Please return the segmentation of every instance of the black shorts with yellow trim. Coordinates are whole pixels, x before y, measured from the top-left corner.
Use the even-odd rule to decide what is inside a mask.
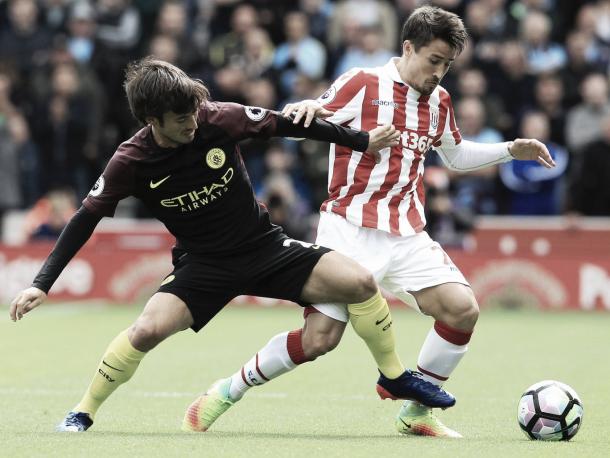
[[[295,240],[278,231],[265,238],[257,248],[241,254],[221,257],[205,256],[187,252],[179,248],[174,248],[172,254],[174,269],[163,281],[158,291],[173,294],[185,302],[192,315],[194,322],[191,328],[196,332],[203,328],[222,308],[234,298],[240,295],[248,295],[288,300],[295,302],[304,307],[310,304],[301,301],[302,290],[313,269],[323,255],[331,251],[327,248]]]

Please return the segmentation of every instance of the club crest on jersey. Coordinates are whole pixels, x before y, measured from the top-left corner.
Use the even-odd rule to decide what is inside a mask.
[[[223,150],[219,148],[213,148],[207,152],[206,157],[206,162],[209,167],[213,169],[218,169],[224,165],[226,158],[226,156]]]
[[[90,196],[95,197],[99,196],[102,192],[104,188],[105,184],[105,180],[102,174],[97,180],[92,188],[89,193]]]
[[[335,99],[336,95],[336,90],[334,86],[332,86],[327,90],[318,98],[318,102],[319,102],[323,105],[327,104],[331,102]]]
[[[439,122],[439,112],[438,108],[430,108],[430,124],[431,128],[436,129],[437,129]]]
[[[267,111],[268,110],[258,107],[246,106],[245,109],[246,114],[250,120],[257,122],[260,121],[264,118]]]

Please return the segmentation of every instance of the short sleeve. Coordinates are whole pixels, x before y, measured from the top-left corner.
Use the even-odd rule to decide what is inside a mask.
[[[324,108],[334,113],[334,115],[326,119],[329,121],[337,124],[341,124],[357,117],[362,110],[362,101],[366,87],[366,80],[364,72],[360,69],[356,68],[349,71],[340,76],[317,100]]]
[[[246,106],[234,103],[218,103],[207,113],[206,122],[217,126],[224,130],[232,139],[239,140],[254,137],[270,138],[275,136],[277,128],[277,118],[280,113],[260,107]]]
[[[128,164],[124,156],[116,154],[110,160],[101,176],[98,179],[83,202],[83,204],[88,210],[97,215],[104,216],[113,216],[119,201],[133,193],[134,179],[134,175],[132,167]]]

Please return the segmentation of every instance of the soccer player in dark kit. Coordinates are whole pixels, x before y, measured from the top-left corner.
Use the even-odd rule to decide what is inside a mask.
[[[452,405],[454,398],[440,389],[421,388],[417,381],[401,376],[405,371],[395,351],[393,329],[389,326],[376,326],[376,321],[390,313],[370,273],[348,258],[334,251],[288,238],[279,227],[271,224],[267,210],[256,201],[237,143],[244,138],[281,136],[304,137],[339,143],[359,151],[373,152],[398,144],[398,134],[393,127],[380,126],[367,133],[348,129],[319,120],[306,129],[275,112],[259,108],[210,101],[208,91],[201,81],[192,79],[175,66],[151,57],[129,65],[124,85],[132,113],[145,126],[130,139],[120,145],[80,208],[70,221],[30,287],[18,294],[9,310],[14,322],[42,303],[52,285],[66,265],[89,238],[103,216],[112,216],[119,201],[130,195],[138,197],[177,239],[172,253],[174,269],[163,281],[134,323],[110,343],[83,398],[57,427],[61,431],[86,431],[92,424],[97,410],[116,388],[129,380],[148,351],[176,332],[191,328],[197,332],[233,298],[243,294],[291,300],[303,305],[324,302],[347,303],[358,315],[357,333],[367,342],[382,374],[384,388],[396,398],[415,398],[423,402]],[[287,333],[274,348],[294,364],[310,361],[320,355],[317,335],[309,335],[306,328]],[[256,367],[264,372],[276,370],[262,356]]]

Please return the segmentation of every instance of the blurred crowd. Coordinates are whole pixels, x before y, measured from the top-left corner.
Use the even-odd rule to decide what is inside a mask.
[[[54,235],[62,221],[86,194],[117,146],[139,128],[131,116],[121,85],[126,62],[150,54],[175,64],[206,83],[215,99],[277,109],[292,101],[318,97],[336,77],[352,67],[383,66],[391,56],[400,54],[400,26],[415,7],[430,3],[455,12],[464,19],[471,40],[442,83],[451,94],[463,138],[480,142],[496,142],[531,136],[546,143],[558,166],[549,171],[532,162],[514,162],[468,174],[455,175],[443,167],[435,153],[428,154],[426,176],[429,231],[442,243],[459,245],[463,234],[469,231],[477,214],[554,215],[569,213],[610,216],[610,104],[608,91],[610,62],[610,0],[334,0],[254,0],[249,2],[229,0],[0,0],[0,214],[12,209],[33,209],[27,222],[32,237]],[[259,198],[267,203],[274,220],[295,238],[311,239],[318,207],[326,195],[328,146],[317,142],[267,141],[252,140],[243,144],[242,152]],[[134,205],[132,212],[145,217],[146,211]]]

